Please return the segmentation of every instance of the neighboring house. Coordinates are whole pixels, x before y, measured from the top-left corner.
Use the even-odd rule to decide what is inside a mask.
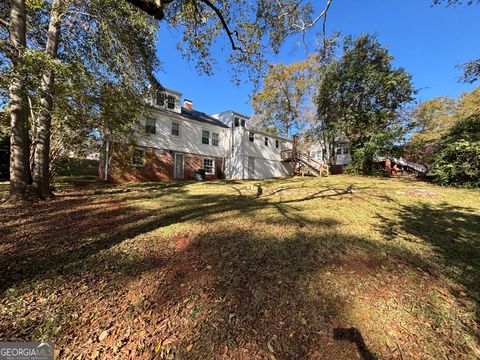
[[[344,140],[342,141],[336,141],[334,147],[334,154],[330,154],[331,148],[328,143],[323,142],[311,143],[306,146],[308,150],[311,157],[321,162],[329,165],[334,168],[331,170],[334,172],[342,172],[346,169],[347,165],[351,163],[352,160],[350,150],[348,145],[348,141]]]
[[[282,162],[281,151],[292,147],[289,140],[248,128],[249,117],[230,111],[210,115],[194,110],[192,102],[186,99],[181,107],[181,93],[164,88],[151,99],[149,112],[139,120],[138,133],[134,146],[106,141],[102,150],[99,172],[102,179],[113,181],[158,181],[176,179],[194,179],[195,173],[200,169],[204,169],[206,179],[226,178],[231,179],[255,179],[276,177],[289,175],[291,171],[290,163]]]

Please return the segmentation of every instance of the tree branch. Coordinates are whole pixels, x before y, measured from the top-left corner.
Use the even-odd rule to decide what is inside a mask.
[[[149,15],[160,21],[164,19],[164,14],[161,0],[150,0],[152,1],[146,0],[126,0],[126,1],[145,12]]]
[[[7,28],[11,27],[10,26],[10,24],[6,21],[4,19],[0,19],[0,24],[1,24]]]
[[[295,26],[300,30],[298,31],[304,32],[309,29],[315,26],[318,21],[322,18],[324,19],[323,24],[323,30],[325,35],[326,26],[326,22],[327,14],[331,5],[333,1],[334,0],[328,0],[326,5],[324,9],[312,22],[307,24],[303,23],[300,25],[296,24],[293,26]]]
[[[242,52],[244,51],[242,48],[237,46],[233,37],[234,35],[238,40],[238,31],[236,30],[230,30],[229,26],[226,21],[223,15],[220,11],[213,3],[208,0],[198,0],[204,3],[214,11],[221,22],[223,27],[227,33],[228,36],[231,43],[232,50],[238,50]]]

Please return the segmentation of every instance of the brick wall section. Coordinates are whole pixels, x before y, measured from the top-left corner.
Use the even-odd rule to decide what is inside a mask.
[[[144,166],[137,166],[131,165],[131,161],[134,147],[123,146],[116,144],[111,147],[111,158],[109,168],[108,181],[117,182],[138,182],[161,181],[173,180],[174,176],[174,156],[175,152],[171,150],[161,150],[148,148],[144,148],[145,152],[145,157]],[[196,154],[182,153],[184,156],[184,180],[193,180],[194,171],[203,167],[203,162],[204,156]],[[215,175],[206,175],[206,180],[211,180],[220,178],[223,172],[218,170],[222,168],[222,158],[214,158],[215,164]],[[99,176],[104,180],[104,162],[101,161],[99,167]]]

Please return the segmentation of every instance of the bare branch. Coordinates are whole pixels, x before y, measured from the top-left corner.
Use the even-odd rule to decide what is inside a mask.
[[[244,51],[242,48],[237,46],[233,37],[235,36],[238,40],[238,31],[236,30],[230,30],[229,26],[220,10],[211,2],[208,0],[198,0],[204,3],[214,11],[221,22],[223,27],[227,33],[228,36],[231,43],[232,50],[238,50],[242,52]]]
[[[315,26],[318,21],[323,18],[324,19],[323,24],[323,30],[325,35],[326,26],[326,22],[327,14],[331,5],[333,1],[334,0],[328,0],[326,5],[324,9],[311,23],[305,24],[303,21],[301,25],[295,24],[294,26],[298,28],[300,32],[304,32],[309,29]]]

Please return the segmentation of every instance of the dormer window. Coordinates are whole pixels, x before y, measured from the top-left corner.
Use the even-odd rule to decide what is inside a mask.
[[[165,109],[174,110],[176,109],[177,100],[176,96],[164,91],[158,91],[157,94],[156,100],[156,104],[157,106]]]
[[[172,95],[168,95],[167,98],[167,108],[170,109],[175,109],[175,104],[176,100],[174,96]]]
[[[165,94],[166,93],[158,91],[160,92],[157,92],[157,96],[156,103],[157,106],[164,107],[165,105]]]
[[[235,117],[234,120],[234,127],[240,127],[238,126],[245,127],[246,123],[246,120],[244,119],[238,118],[240,117]]]

